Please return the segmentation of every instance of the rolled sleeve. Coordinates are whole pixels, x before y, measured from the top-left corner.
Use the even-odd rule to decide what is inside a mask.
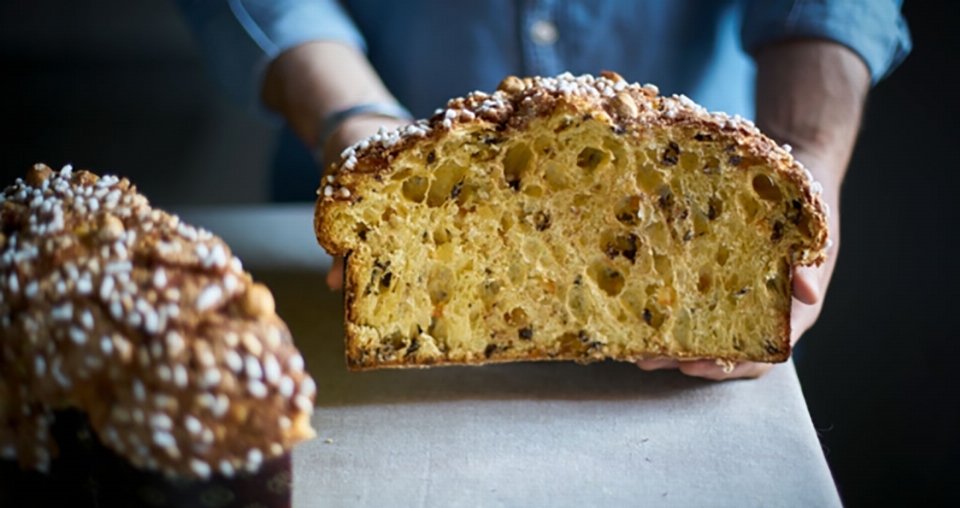
[[[750,0],[746,4],[741,32],[743,46],[748,53],[753,54],[763,46],[784,40],[800,38],[818,38],[831,40],[848,47],[859,55],[870,69],[872,80],[874,84],[890,74],[905,58],[911,50],[912,44],[908,26],[900,11],[902,0]]]
[[[202,51],[218,83],[229,96],[247,109],[272,119],[276,118],[262,103],[261,92],[266,70],[270,62],[284,51],[310,41],[337,41],[365,50],[365,42],[350,17],[336,0],[176,0],[196,36]]]

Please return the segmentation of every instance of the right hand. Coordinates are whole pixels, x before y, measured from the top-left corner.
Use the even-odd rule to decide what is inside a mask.
[[[362,140],[374,135],[382,126],[389,132],[408,123],[396,118],[372,115],[359,115],[348,119],[331,135],[324,148],[323,157],[323,169],[340,159],[340,154],[347,148]],[[327,283],[331,290],[337,291],[343,289],[344,263],[343,258],[336,257],[327,276]]]

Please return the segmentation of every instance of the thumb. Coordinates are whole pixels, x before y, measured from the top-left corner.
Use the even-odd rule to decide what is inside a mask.
[[[792,288],[794,297],[802,303],[809,305],[815,305],[821,300],[822,296],[820,284],[820,267],[798,267],[794,269]]]
[[[330,270],[327,275],[327,279],[326,281],[331,290],[336,291],[341,290],[343,286],[344,270],[344,262],[342,257],[335,257]]]

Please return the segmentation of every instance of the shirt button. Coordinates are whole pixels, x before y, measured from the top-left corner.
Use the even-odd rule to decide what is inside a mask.
[[[555,24],[549,21],[543,20],[538,20],[533,22],[530,28],[530,35],[534,43],[538,45],[550,45],[555,43],[558,38],[558,30]]]

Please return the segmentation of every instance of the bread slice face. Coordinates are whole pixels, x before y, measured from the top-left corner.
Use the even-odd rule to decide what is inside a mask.
[[[319,242],[333,255],[346,256],[345,303],[348,366],[355,369],[532,360],[636,360],[653,357],[781,362],[789,358],[792,267],[822,263],[827,240],[826,208],[809,173],[785,150],[741,118],[709,113],[683,96],[659,97],[655,87],[629,84],[612,72],[599,77],[507,78],[493,95],[479,92],[452,101],[432,117],[392,133],[382,132],[344,152],[342,160],[329,168],[317,201],[315,224]]]

